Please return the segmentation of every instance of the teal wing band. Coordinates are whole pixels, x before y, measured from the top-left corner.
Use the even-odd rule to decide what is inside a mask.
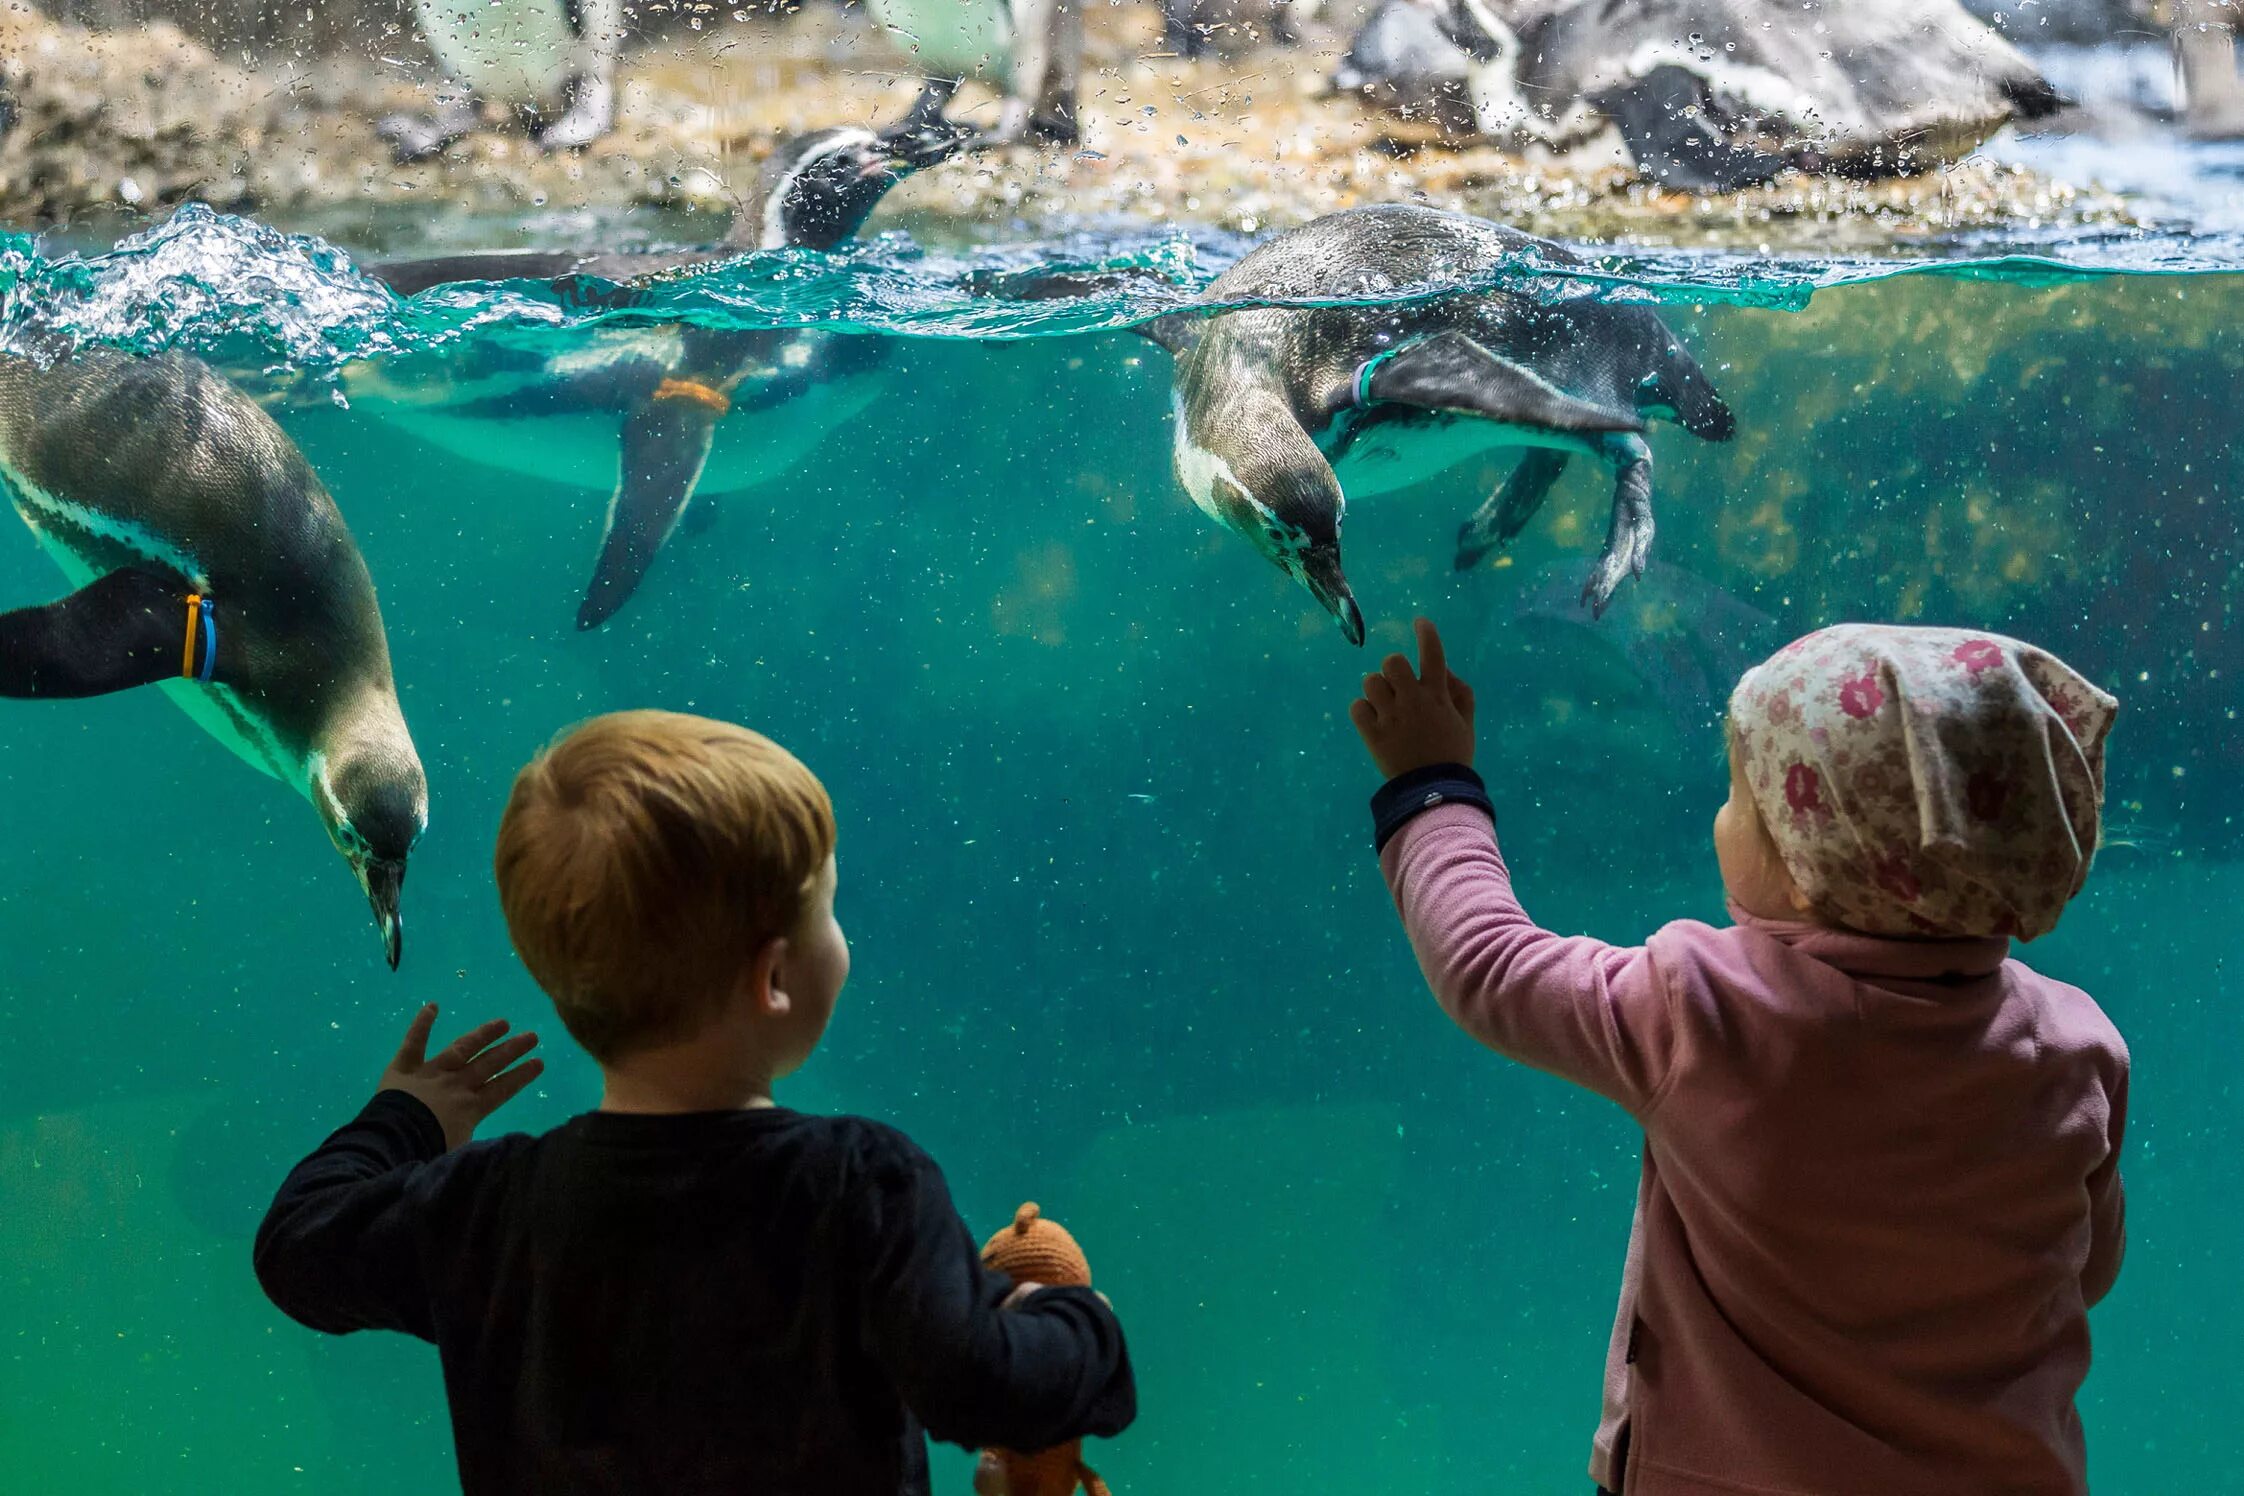
[[[199,665],[195,677],[199,682],[207,684],[213,680],[218,646],[216,605],[206,597],[201,604],[201,648]]]
[[[1402,344],[1379,352],[1359,366],[1353,381],[1353,404],[1360,407],[1371,404],[1370,389],[1371,380],[1380,366],[1412,345]]]

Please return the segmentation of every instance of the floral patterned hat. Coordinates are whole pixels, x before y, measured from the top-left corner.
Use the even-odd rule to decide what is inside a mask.
[[[1964,630],[1844,624],[1807,635],[1746,674],[1731,698],[1730,719],[1743,776],[1787,868],[1816,907],[1846,927],[1877,935],[2037,937],[2051,929],[2086,877],[2099,836],[2104,744],[2119,703],[2052,655],[2016,640]]]

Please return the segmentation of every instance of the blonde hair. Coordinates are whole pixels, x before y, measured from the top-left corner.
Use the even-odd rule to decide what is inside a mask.
[[[696,716],[631,710],[594,718],[563,735],[518,773],[498,833],[494,864],[506,924],[516,950],[573,1037],[598,1060],[691,1035],[719,1009],[759,949],[802,927],[816,877],[835,847],[836,831],[830,800],[817,778],[784,748],[745,728]]]

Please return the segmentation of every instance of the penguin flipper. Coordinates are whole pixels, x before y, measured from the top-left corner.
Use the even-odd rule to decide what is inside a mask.
[[[685,513],[708,457],[721,410],[703,400],[654,398],[636,406],[623,422],[619,482],[610,506],[601,552],[577,616],[577,628],[589,630],[607,621],[630,599],[653,560]]]
[[[52,604],[0,613],[0,698],[76,699],[104,695],[181,676],[186,636],[186,601],[193,589],[179,575],[137,566],[110,572]]]
[[[472,282],[516,280],[556,281],[577,273],[590,257],[580,251],[502,250],[473,252],[378,263],[364,272],[400,296],[410,296],[438,286]]]
[[[1530,448],[1503,486],[1486,501],[1460,529],[1454,565],[1458,571],[1470,570],[1489,554],[1509,544],[1540,509],[1568,464],[1570,454],[1559,449]]]
[[[1194,345],[1207,324],[1207,319],[1188,311],[1161,315],[1134,325],[1130,331],[1162,347],[1173,355],[1182,355]]]
[[[1505,360],[1461,332],[1442,332],[1375,362],[1364,385],[1365,403],[1391,403],[1586,436],[1643,431],[1643,419],[1635,413],[1618,411],[1572,396],[1523,366]]]

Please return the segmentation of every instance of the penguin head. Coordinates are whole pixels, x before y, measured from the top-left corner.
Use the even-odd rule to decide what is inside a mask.
[[[392,970],[400,964],[402,938],[401,895],[408,857],[427,825],[427,792],[424,771],[408,739],[400,752],[393,742],[379,740],[328,753],[314,777],[314,800],[336,848],[351,867],[367,897]]]
[[[1341,563],[1340,532],[1346,501],[1334,471],[1289,412],[1281,410],[1265,420],[1236,414],[1200,428],[1222,434],[1223,450],[1200,447],[1179,400],[1174,464],[1181,482],[1200,510],[1240,535],[1312,594],[1354,645],[1363,643],[1366,625]]]
[[[967,128],[939,120],[922,123],[904,122],[880,132],[854,127],[827,128],[783,143],[772,159],[760,197],[737,217],[727,243],[764,249],[795,248],[827,250],[854,236],[884,195],[907,176],[953,155],[968,140]]]

